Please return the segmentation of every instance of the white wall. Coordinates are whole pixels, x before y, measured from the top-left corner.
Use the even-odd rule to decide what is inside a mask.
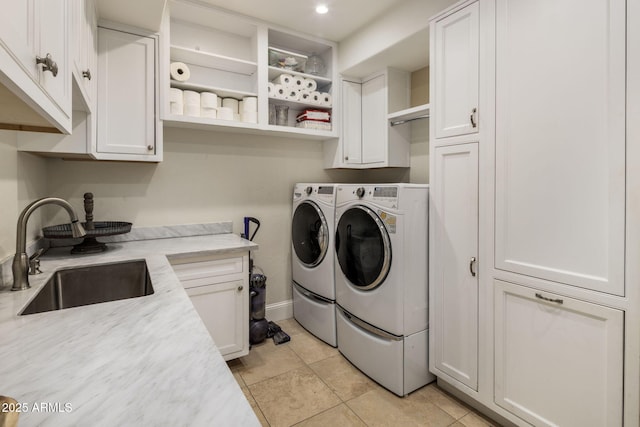
[[[405,169],[362,171],[327,171],[322,168],[322,142],[177,129],[165,129],[164,142],[164,162],[156,164],[49,160],[48,191],[66,199],[81,210],[84,192],[92,191],[95,198],[94,220],[123,220],[133,222],[135,226],[183,224],[233,220],[235,233],[240,234],[244,215],[259,218],[262,226],[254,240],[261,248],[253,253],[256,265],[262,267],[267,277],[267,304],[291,299],[290,278],[290,225],[292,190],[295,182],[397,182],[409,180],[409,171]],[[65,222],[64,214],[57,213],[53,223]]]
[[[15,252],[17,218],[24,207],[32,201],[45,196],[47,187],[47,163],[45,159],[24,153],[18,153],[16,147],[17,141],[16,132],[10,131],[0,131],[0,196],[3,200],[0,204],[0,262],[8,257],[12,257]],[[41,218],[43,213],[39,210],[34,213],[30,219],[28,226],[27,239],[28,243],[36,239],[42,224]]]

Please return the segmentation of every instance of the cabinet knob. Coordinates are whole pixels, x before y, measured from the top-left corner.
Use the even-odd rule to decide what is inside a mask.
[[[477,126],[476,118],[477,108],[473,108],[471,113],[470,116],[470,121],[472,125],[473,128],[476,128]]]
[[[43,65],[42,70],[45,71],[50,71],[55,78],[58,73],[58,67],[56,62],[52,58],[51,54],[47,53],[45,57],[36,56],[36,65]]]
[[[349,160],[349,157],[347,156],[345,156],[344,160],[347,161]]]
[[[147,146],[147,148],[150,152],[151,151],[154,149],[154,146],[150,144],[150,145]]]
[[[477,274],[474,268],[477,260],[476,257],[471,257],[470,260],[469,265],[469,269],[471,276],[475,277]]]
[[[239,292],[243,290],[243,286],[241,285],[240,286],[239,285],[237,289]]]
[[[89,69],[82,71],[82,77],[87,79],[90,80],[92,79],[91,73]]]

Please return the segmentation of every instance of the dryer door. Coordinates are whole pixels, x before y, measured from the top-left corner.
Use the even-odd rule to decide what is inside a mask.
[[[310,268],[317,266],[324,258],[328,249],[329,239],[329,231],[327,222],[320,208],[313,201],[303,201],[296,209],[293,215],[292,224],[292,244],[296,255],[302,264]]]
[[[337,224],[335,240],[337,260],[344,275],[353,286],[360,290],[371,290],[383,283],[390,269],[392,256],[389,236],[385,227],[378,215],[366,206],[358,205],[345,211],[341,216]]]

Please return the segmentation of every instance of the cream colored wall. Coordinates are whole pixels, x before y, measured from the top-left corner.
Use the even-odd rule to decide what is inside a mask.
[[[24,207],[32,201],[47,195],[47,160],[29,154],[17,152],[16,146],[17,142],[16,132],[10,131],[0,131],[0,195],[2,199],[0,206],[0,261],[12,256],[15,252],[16,238],[16,225],[18,216]],[[36,239],[42,224],[43,211],[39,210],[34,213],[30,219],[28,226],[27,239],[28,243]]]
[[[165,129],[164,142],[164,161],[159,164],[125,163],[49,160],[49,190],[67,199],[75,206],[82,210],[83,192],[92,191],[95,197],[95,220],[123,220],[133,222],[135,226],[146,226],[197,223],[233,220],[235,233],[241,233],[243,216],[257,217],[263,225],[254,239],[261,247],[253,253],[256,265],[262,267],[267,277],[267,304],[291,299],[290,274],[290,225],[292,189],[295,182],[400,182],[409,180],[409,172],[405,169],[362,171],[328,171],[323,169],[322,142],[177,129]],[[53,223],[64,222],[64,215],[57,214]]]

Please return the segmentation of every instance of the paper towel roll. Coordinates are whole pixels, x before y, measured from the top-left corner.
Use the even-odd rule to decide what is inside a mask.
[[[217,118],[217,108],[213,108],[201,107],[200,115],[201,117],[210,118],[214,119]]]
[[[184,107],[184,114],[188,116],[196,117],[200,117],[200,105],[192,104],[185,104]]]
[[[315,104],[319,104],[322,98],[322,96],[320,92],[315,91],[310,94],[310,102]]]
[[[184,111],[184,104],[181,102],[170,102],[170,114],[175,115],[183,115]]]
[[[277,83],[274,87],[274,92],[273,96],[274,98],[283,99],[286,95],[286,90],[282,85],[278,84]]]
[[[194,91],[188,90],[184,90],[183,93],[184,104],[187,105],[194,105],[200,108],[201,100],[200,93]]]
[[[292,82],[291,87],[296,88],[294,89],[300,90],[304,89],[306,86],[306,79],[302,77],[300,77],[294,76]]]
[[[181,89],[175,88],[170,88],[169,93],[169,99],[170,103],[176,103],[183,104],[183,92]]]
[[[232,109],[228,107],[220,107],[217,112],[218,119],[227,120],[233,120],[234,118],[234,114]]]
[[[217,94],[210,92],[202,92],[200,96],[200,103],[201,107],[210,109],[213,108],[217,108]]]
[[[233,116],[233,120],[236,121],[241,121],[241,115],[239,113],[235,113]]]
[[[257,97],[244,97],[243,100],[243,107],[241,111],[257,111]]]
[[[258,116],[257,111],[250,111],[244,110],[241,115],[241,121],[247,123],[257,123],[258,119]]]
[[[300,94],[300,101],[307,102],[311,102],[311,92],[305,91],[301,91]]]
[[[187,81],[190,77],[190,72],[189,67],[185,64],[181,62],[174,62],[170,64],[170,75],[171,79],[178,81]]]
[[[313,79],[305,78],[304,83],[304,87],[311,92],[312,92],[316,91],[317,87],[317,82]]]
[[[222,99],[223,98],[219,97],[217,99],[217,107],[218,109],[222,107]]]
[[[332,105],[332,96],[328,93],[321,93],[321,96],[320,103],[322,106],[329,107]]]
[[[275,85],[273,82],[269,82],[268,85],[267,90],[268,88],[268,96],[271,97],[272,97],[275,91]]]
[[[294,89],[289,89],[286,94],[285,99],[292,101],[299,101],[300,99],[300,93],[298,90]]]
[[[233,114],[238,114],[239,110],[238,109],[238,100],[234,98],[223,98],[222,103],[222,107],[225,108],[229,108],[231,109]]]
[[[287,74],[281,74],[272,81],[275,84],[279,84],[285,87],[290,87],[293,83],[293,78],[291,75]]]

